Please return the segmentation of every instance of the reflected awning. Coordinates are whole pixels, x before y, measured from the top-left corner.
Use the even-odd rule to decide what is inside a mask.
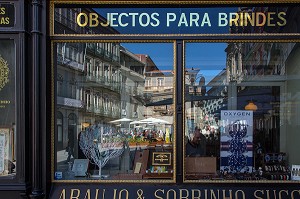
[[[208,100],[224,98],[226,97],[222,96],[206,96],[193,95],[189,95],[185,96],[185,98],[186,103],[187,102],[192,101],[199,101]],[[146,107],[149,106],[156,106],[169,105],[173,104],[173,98],[169,98],[167,99],[155,102],[149,103],[145,105]]]

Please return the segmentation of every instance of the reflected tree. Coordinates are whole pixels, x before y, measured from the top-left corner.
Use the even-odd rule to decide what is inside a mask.
[[[113,133],[113,129],[102,125],[92,125],[83,132],[80,137],[79,144],[82,151],[89,160],[97,165],[99,169],[98,175],[94,175],[91,177],[98,177],[102,178],[103,177],[101,172],[103,167],[105,166],[110,159],[118,157],[123,153],[125,146],[125,140],[122,134]]]

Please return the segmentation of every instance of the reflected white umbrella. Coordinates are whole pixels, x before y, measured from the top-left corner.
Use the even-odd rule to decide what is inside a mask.
[[[160,124],[171,124],[171,123],[165,120],[157,118],[155,118],[155,121],[154,119],[153,123]]]
[[[153,118],[151,117],[146,119],[140,120],[140,122],[147,123],[155,123],[153,122],[157,119],[155,118]]]
[[[134,120],[127,118],[122,118],[120,119],[115,120],[109,122],[111,123],[116,123],[129,122],[133,121]]]
[[[133,121],[132,119],[126,118],[123,118],[115,120],[108,122],[111,123],[127,123]],[[130,133],[130,123],[128,126],[128,130]]]
[[[130,125],[135,124],[146,124],[148,122],[135,121],[131,122],[130,121]]]

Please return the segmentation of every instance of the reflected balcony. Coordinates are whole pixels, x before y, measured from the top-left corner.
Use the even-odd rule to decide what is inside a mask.
[[[111,108],[104,108],[104,116],[108,117],[112,117],[112,115]]]
[[[94,43],[87,43],[86,48],[87,52],[91,54],[96,56],[97,57],[104,59],[105,61],[117,63],[118,67],[120,64],[120,57],[108,51],[103,48],[97,47],[98,46]]]
[[[94,113],[98,115],[103,115],[104,114],[104,110],[103,107],[94,107]]]
[[[121,83],[119,82],[112,81],[105,77],[95,76],[91,75],[87,75],[86,77],[85,75],[85,85],[89,87],[100,88],[105,88],[115,92],[120,93],[121,91]]]
[[[102,48],[96,47],[95,49],[95,53],[98,57],[99,56],[103,57],[104,55],[105,50]]]
[[[71,107],[76,108],[83,108],[84,106],[84,102],[80,100],[76,99],[69,98],[63,97],[59,97],[58,95],[57,100],[57,104],[59,105]]]
[[[96,114],[97,116],[110,117],[115,118],[119,118],[120,116],[120,111],[118,110],[116,110],[112,108],[105,108],[101,106],[97,106],[99,107],[92,105],[88,105],[90,106],[86,106],[86,111],[92,113]]]
[[[92,105],[86,105],[86,111],[92,113],[94,112],[94,106]]]
[[[112,117],[115,118],[120,118],[121,116],[120,115],[120,111],[118,110],[112,110]]]
[[[58,65],[65,66],[63,67],[68,67],[75,70],[83,72],[84,70],[84,65],[68,58],[63,56],[62,54],[58,53],[57,56],[57,61]]]

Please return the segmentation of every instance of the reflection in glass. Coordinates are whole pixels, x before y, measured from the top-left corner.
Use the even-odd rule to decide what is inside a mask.
[[[300,138],[296,132],[299,117],[298,110],[299,97],[297,98],[299,78],[297,66],[299,54],[299,47],[294,43],[219,43],[188,43],[186,47],[185,88],[185,156],[185,180],[214,180],[218,179],[233,180],[290,180],[290,166],[299,164],[300,160],[297,154],[297,144]],[[194,171],[194,167],[199,168]]]
[[[55,179],[83,179],[110,180],[173,179],[173,146],[174,132],[173,123],[174,117],[173,94],[174,90],[173,75],[173,45],[157,43],[142,44],[118,43],[57,43],[56,72],[56,128],[55,139],[56,152]],[[76,159],[87,159],[89,164],[85,171],[80,171],[81,175],[77,176],[79,166]],[[166,159],[161,159],[164,155],[168,155]],[[164,55],[159,51],[164,50]]]

